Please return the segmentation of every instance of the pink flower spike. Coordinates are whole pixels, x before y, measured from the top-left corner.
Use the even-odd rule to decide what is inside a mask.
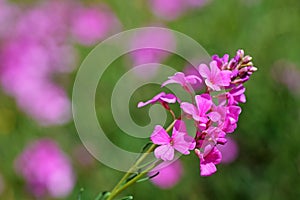
[[[155,157],[159,159],[161,159],[165,161],[169,161],[173,160],[175,151],[176,150],[181,153],[186,155],[190,153],[189,150],[193,150],[195,148],[196,142],[195,142],[193,137],[189,136],[186,131],[184,122],[180,120],[177,120],[173,129],[172,136],[173,137],[170,137],[163,127],[159,125],[155,126],[155,128],[151,136],[151,141],[155,144],[160,145],[154,151]]]
[[[162,87],[166,86],[168,84],[174,83],[179,84],[188,92],[190,92],[189,87],[191,84],[195,84],[200,83],[202,82],[201,78],[195,75],[187,75],[187,77],[184,73],[180,72],[176,72],[173,76],[167,78],[170,80],[165,81],[162,85]]]
[[[206,85],[210,88],[215,91],[220,91],[221,89],[221,87],[228,86],[230,86],[229,85],[231,81],[231,72],[228,70],[220,70],[218,66],[216,61],[212,61],[210,64],[210,69],[204,64],[200,64],[199,69],[198,69],[200,74],[205,80]]]
[[[140,108],[145,106],[149,104],[154,104],[158,102],[165,104],[163,103],[165,103],[169,104],[167,103],[173,103],[180,102],[180,100],[173,94],[167,94],[163,92],[162,92],[158,94],[151,99],[145,102],[139,102],[137,107]]]

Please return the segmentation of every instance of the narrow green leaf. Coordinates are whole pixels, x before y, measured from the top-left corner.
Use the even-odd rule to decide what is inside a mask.
[[[104,192],[100,192],[95,199],[96,200],[105,200],[110,194],[111,193],[106,191]]]
[[[133,196],[127,196],[125,197],[124,197],[118,200],[132,200],[133,198]]]

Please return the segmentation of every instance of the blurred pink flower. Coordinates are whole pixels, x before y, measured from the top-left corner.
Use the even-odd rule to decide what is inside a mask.
[[[201,7],[205,5],[205,4],[209,2],[209,0],[149,0],[150,6],[153,13],[158,17],[162,18],[166,20],[173,20],[179,17],[180,16],[185,12],[193,8]]]
[[[155,185],[163,189],[166,189],[174,187],[179,181],[183,173],[183,168],[181,163],[180,160],[177,160],[169,164],[165,167],[162,168],[158,170],[159,172],[159,174],[153,178],[150,179],[151,182]],[[152,176],[157,173],[154,168],[154,171],[150,172],[148,176]]]
[[[74,10],[73,15],[71,22],[71,32],[75,40],[81,44],[86,45],[91,45],[95,44],[108,35],[111,31],[115,29],[119,26],[116,18],[111,11],[106,8],[89,7],[85,8],[80,6]]]
[[[221,163],[228,164],[232,162],[238,157],[238,153],[239,151],[238,146],[234,139],[228,137],[227,139],[227,143],[223,145],[218,145],[218,147],[217,147],[222,154],[222,159]]]
[[[59,1],[56,0],[52,1],[45,1],[39,2],[35,5],[31,7],[26,9],[22,9],[22,14],[16,22],[15,27],[15,37],[20,37],[30,39],[37,41],[46,41],[50,40],[57,41],[61,41],[65,40],[67,36],[68,24],[69,17],[68,14],[71,9],[72,11],[73,4],[69,1]],[[55,9],[55,12],[52,11]],[[59,4],[59,6],[56,5]]]
[[[75,178],[73,170],[70,161],[67,156],[63,153],[57,144],[53,141],[49,139],[41,139],[30,144],[19,157],[15,160],[15,166],[16,172],[22,176],[25,180],[27,184],[29,190],[37,197],[42,197],[48,195],[52,197],[59,198],[66,197],[72,190],[74,186],[75,182]]]
[[[93,166],[96,162],[95,158],[91,155],[85,147],[86,146],[80,145],[76,146],[75,147],[72,152],[72,153],[74,157],[82,167],[88,167]]]
[[[162,29],[160,31],[157,27],[156,29],[145,31],[141,33],[136,35],[130,42],[131,48],[138,49],[134,51],[129,54],[133,62],[133,67],[144,64],[155,63],[161,63],[169,56],[169,52],[160,49],[163,49],[171,51],[175,50],[176,46],[176,42],[174,36],[169,32]],[[137,74],[136,75],[144,79],[153,77],[156,73],[158,66],[154,65],[150,65],[146,66],[148,67],[138,68],[133,71]]]
[[[281,60],[282,61],[278,61],[273,65],[272,74],[274,79],[278,82],[282,84],[287,87],[290,92],[297,96],[299,95],[300,97],[300,67],[290,62]]]
[[[62,87],[54,81],[54,77],[61,73],[69,73],[76,67],[76,51],[70,39],[71,35],[78,39],[81,44],[86,45],[94,44],[104,37],[117,20],[108,10],[103,8],[103,10],[89,7],[85,7],[80,3],[69,0],[47,0],[22,8],[7,2],[0,0],[0,57],[1,61],[0,66],[0,81],[5,92],[14,97],[19,107],[34,119],[41,125],[53,125],[67,123],[70,119],[70,101],[66,93]],[[10,27],[14,28],[10,33]]]
[[[13,24],[14,24],[17,16],[19,13],[19,9],[14,5],[4,0],[0,0],[0,38],[9,36],[14,30],[14,27],[10,25]],[[1,38],[0,40],[1,42]]]
[[[41,124],[44,125],[61,124],[67,122],[70,118],[71,114],[70,109],[70,102],[65,92],[59,86],[52,83],[51,76],[59,70],[59,67],[55,68],[55,60],[63,60],[63,57],[57,58],[58,54],[49,54],[49,49],[38,43],[25,40],[18,40],[10,42],[6,45],[2,55],[3,56],[1,74],[0,76],[2,85],[5,91],[16,98],[18,105],[28,114]],[[65,56],[62,52],[59,56]]]

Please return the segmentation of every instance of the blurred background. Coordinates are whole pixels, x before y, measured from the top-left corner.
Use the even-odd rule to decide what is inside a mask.
[[[216,174],[205,178],[199,176],[199,159],[194,155],[184,157],[151,182],[138,183],[123,194],[134,194],[135,199],[151,200],[156,199],[259,199],[300,199],[300,25],[300,0],[229,0],[225,1],[211,0],[105,0],[101,1],[49,0],[40,1],[26,0],[0,0],[0,199],[10,200],[19,199],[76,199],[81,187],[85,189],[81,199],[93,199],[101,191],[110,190],[123,174],[104,165],[96,160],[86,151],[79,138],[72,120],[71,107],[72,86],[80,64],[96,44],[113,34],[121,31],[144,26],[160,26],[179,31],[195,39],[212,55],[217,54],[221,56],[227,52],[232,58],[240,47],[253,57],[253,61],[258,70],[246,85],[247,103],[243,105],[238,127],[223,150],[225,157]],[[119,129],[114,121],[110,107],[110,98],[114,85],[121,76],[133,66],[154,61],[169,65],[178,70],[183,70],[186,64],[182,58],[162,52],[148,51],[133,53],[120,57],[105,71],[106,75],[100,80],[96,98],[96,109],[99,120],[108,137],[116,144],[125,149],[138,152],[148,140],[129,137]],[[137,90],[132,97],[130,108],[133,119],[139,124],[146,125],[149,121],[147,109],[136,109],[137,102],[146,100],[159,92],[160,85],[148,85]],[[132,43],[143,41],[172,43],[172,37],[152,33],[138,38]],[[142,78],[146,78],[152,74],[136,74]]]

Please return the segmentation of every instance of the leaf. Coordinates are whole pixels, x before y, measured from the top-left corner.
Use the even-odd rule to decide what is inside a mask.
[[[95,200],[106,200],[106,199],[111,193],[106,191],[104,192],[99,193],[97,197],[96,196]]]
[[[132,200],[133,198],[133,196],[127,196],[125,197],[124,197],[118,200]]]
[[[136,180],[137,183],[141,182],[146,181],[157,176],[159,173],[159,172],[155,173],[154,175],[141,179],[140,178],[137,182]]]
[[[132,174],[126,179],[125,183],[129,182],[131,180],[136,177],[139,173],[137,173],[137,172]]]

